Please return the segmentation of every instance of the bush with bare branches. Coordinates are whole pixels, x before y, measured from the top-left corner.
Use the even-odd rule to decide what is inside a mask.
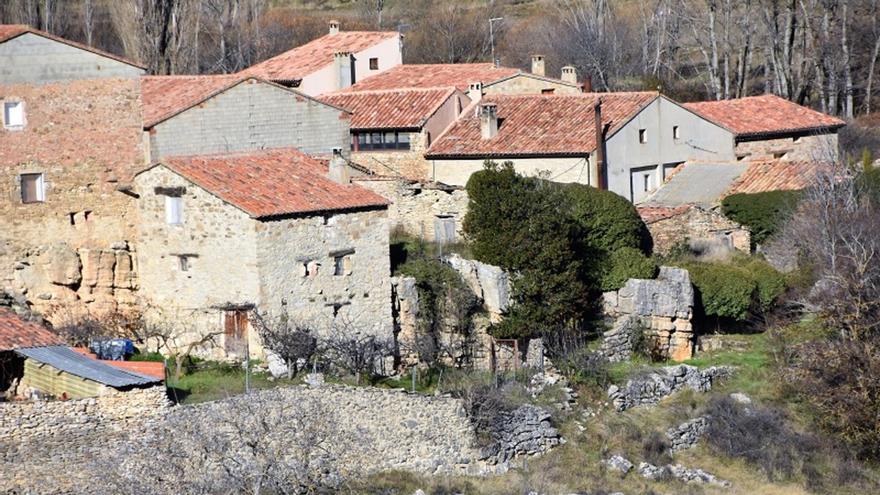
[[[287,368],[287,378],[290,379],[299,371],[298,366],[300,361],[306,362],[313,356],[317,349],[317,341],[313,329],[305,323],[292,321],[285,315],[274,317],[253,309],[250,315],[250,322],[259,335],[263,345],[266,349],[276,354],[285,364]]]
[[[329,336],[320,338],[319,347],[322,358],[333,368],[356,377],[358,384],[362,376],[366,376],[371,380],[378,375],[382,368],[382,362],[384,358],[394,355],[396,350],[393,340],[358,331],[353,325],[347,323],[334,326]]]

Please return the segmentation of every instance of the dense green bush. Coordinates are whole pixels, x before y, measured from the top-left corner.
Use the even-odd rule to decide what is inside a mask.
[[[620,195],[581,184],[568,184],[564,186],[572,217],[576,220],[583,230],[583,242],[591,249],[605,253],[610,253],[621,248],[636,248],[650,255],[651,239],[650,234],[634,205]]]
[[[722,202],[722,210],[725,216],[749,228],[751,232],[751,240],[753,244],[760,244],[764,242],[781,228],[793,212],[802,196],[802,191],[771,191],[761,193],[747,194],[741,193],[728,196]]]
[[[729,262],[710,263],[693,261],[679,264],[690,272],[691,279],[698,292],[704,315],[712,317],[727,318],[739,321],[745,321],[755,313],[769,310],[786,288],[785,277],[761,259],[743,257],[734,259]]]
[[[616,290],[622,287],[629,278],[651,279],[655,277],[658,269],[656,261],[646,256],[638,249],[631,247],[622,247],[612,252],[608,258],[608,263],[601,274],[600,287],[602,291]]]

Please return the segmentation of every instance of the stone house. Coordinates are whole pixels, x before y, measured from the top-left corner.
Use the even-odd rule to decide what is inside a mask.
[[[0,132],[0,285],[22,293],[34,308],[52,315],[52,308],[73,303],[94,309],[109,310],[134,303],[133,292],[137,285],[130,249],[134,228],[130,214],[131,199],[117,190],[144,164],[140,86],[141,67],[118,57],[22,26],[0,26],[0,104],[2,108]]]
[[[846,124],[839,119],[808,108],[774,95],[763,95],[729,100],[688,103],[684,106],[733,133],[733,144],[737,160],[774,160],[797,161],[836,161],[839,153],[837,131]]]
[[[717,210],[696,204],[686,204],[675,207],[663,206],[639,206],[637,210],[651,234],[654,253],[665,254],[677,247],[684,244],[691,250],[704,255],[725,255],[735,250],[750,253],[750,233],[748,229],[739,224],[728,219]]]
[[[659,186],[676,167],[685,162],[695,160],[733,160],[730,132],[696,114],[657,92],[617,93],[586,93],[571,95],[487,95],[464,110],[460,118],[433,142],[426,154],[431,173],[428,179],[451,185],[464,185],[472,173],[481,170],[486,160],[511,161],[518,172],[529,175],[541,174],[556,182],[579,182],[610,190],[636,203],[640,202]]]
[[[383,197],[348,182],[345,160],[336,155],[329,166],[292,148],[259,152],[166,158],[138,174],[134,183],[138,199],[140,241],[137,260],[141,269],[141,294],[146,304],[176,318],[184,314],[193,340],[216,334],[219,346],[212,351],[217,355],[236,356],[259,351],[259,341],[248,323],[248,310],[255,308],[276,316],[285,315],[292,321],[309,323],[321,337],[335,330],[368,333],[391,338],[392,330],[389,245],[388,202]]]
[[[144,114],[144,127],[150,147],[150,163],[168,156],[206,154],[292,147],[310,154],[331,155],[333,150],[343,148],[349,140],[349,113],[321,102],[296,90],[250,76],[229,75],[225,76],[154,76],[142,78]]]
[[[238,74],[258,77],[289,87],[293,87],[306,94],[316,96],[345,88],[359,81],[381,73],[402,63],[402,36],[397,32],[341,31],[339,21],[330,21],[328,34],[303,45],[282,53],[243,70]]]
[[[358,91],[345,91],[322,96],[321,101],[333,106],[352,111],[350,148],[352,161],[378,175],[402,177],[414,180],[424,180],[431,175],[423,155],[433,140],[445,130],[459,115],[463,107],[469,103],[468,97],[455,87],[422,88]]]

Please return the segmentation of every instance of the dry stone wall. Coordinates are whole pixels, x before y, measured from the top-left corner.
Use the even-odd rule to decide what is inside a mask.
[[[684,389],[689,389],[699,392],[705,392],[711,389],[713,382],[732,373],[732,369],[725,367],[712,367],[702,370],[692,366],[682,364],[658,369],[638,378],[628,380],[624,386],[620,387],[613,385],[608,389],[608,396],[617,410],[621,411],[639,406],[656,404],[664,398]]]
[[[646,222],[653,241],[654,252],[661,254],[667,253],[677,246],[686,243],[690,249],[704,255],[726,255],[733,251],[750,252],[750,232],[743,226],[726,218],[718,211],[694,205],[681,212],[675,212],[675,214]]]

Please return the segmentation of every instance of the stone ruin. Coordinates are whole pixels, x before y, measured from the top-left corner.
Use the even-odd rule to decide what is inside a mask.
[[[604,333],[601,351],[611,362],[629,360],[640,337],[653,355],[659,358],[680,361],[692,358],[694,349],[694,333],[691,321],[694,303],[694,291],[687,270],[663,266],[655,280],[630,279],[620,290],[603,293],[604,312],[612,327]]]

